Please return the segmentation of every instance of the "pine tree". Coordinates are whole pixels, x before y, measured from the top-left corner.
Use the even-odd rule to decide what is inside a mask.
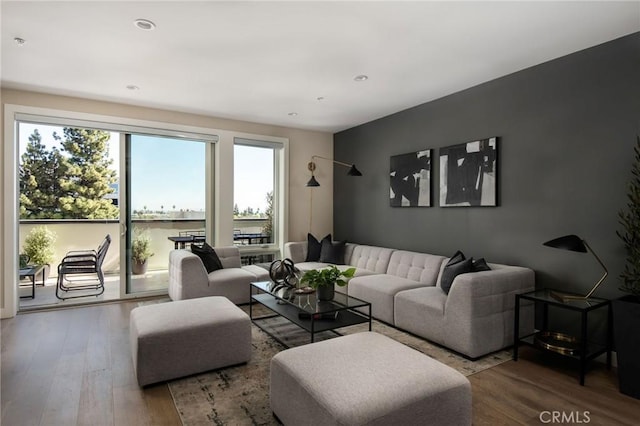
[[[68,169],[65,178],[60,182],[65,195],[60,198],[60,206],[66,218],[109,219],[118,218],[118,208],[108,199],[104,198],[105,195],[114,192],[110,185],[116,181],[115,171],[110,168],[112,161],[108,156],[108,142],[110,137],[109,133],[100,130],[73,128],[63,128],[64,140],[54,132],[54,138],[60,142],[63,148],[63,152],[67,154],[66,159]]]
[[[267,206],[265,213],[267,220],[265,224],[262,229],[262,233],[267,235],[272,236],[273,230],[273,219],[274,221],[273,212],[273,191],[269,191],[266,196]]]
[[[67,169],[65,160],[57,148],[47,151],[40,134],[36,128],[33,134],[29,136],[29,141],[23,154],[22,153],[19,173],[20,177],[19,187],[20,191],[20,219],[64,218],[58,201],[63,192],[61,185],[61,181],[66,173]]]
[[[624,227],[624,233],[617,232],[617,235],[623,240],[627,254],[625,268],[620,277],[623,283],[619,290],[625,291],[640,296],[640,136],[637,136],[637,144],[634,150],[635,156],[634,163],[632,167],[632,178],[628,186],[628,191],[627,196],[628,200],[627,205],[625,210],[619,212],[619,223]]]

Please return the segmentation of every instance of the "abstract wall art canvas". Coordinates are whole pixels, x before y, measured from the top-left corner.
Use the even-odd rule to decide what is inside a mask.
[[[489,138],[447,147],[440,149],[440,207],[465,206],[498,206],[497,179],[498,175],[497,164],[497,137]]]
[[[390,205],[393,207],[431,207],[431,150],[424,150],[390,157]]]

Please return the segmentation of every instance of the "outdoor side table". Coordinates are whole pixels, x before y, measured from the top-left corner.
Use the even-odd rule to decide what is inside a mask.
[[[31,285],[31,295],[23,296],[19,298],[26,298],[30,297],[31,299],[35,299],[36,276],[41,273],[42,284],[44,287],[45,283],[45,278],[44,273],[45,265],[30,265],[24,268],[20,268],[19,272],[19,276],[20,280],[28,278],[31,280],[30,287]]]

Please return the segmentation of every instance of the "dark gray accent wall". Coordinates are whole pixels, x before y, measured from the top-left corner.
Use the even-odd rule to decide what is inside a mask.
[[[587,240],[609,268],[611,274],[597,295],[608,297],[618,296],[619,276],[624,264],[624,248],[616,233],[619,228],[616,215],[626,202],[626,187],[629,180],[636,135],[640,133],[640,32],[566,56],[336,134],[334,138],[334,159],[357,164],[364,177],[346,177],[344,168],[334,168],[334,238],[360,243],[448,255],[460,249],[468,256],[484,257],[490,262],[528,266],[536,271],[537,285],[581,292],[588,290],[602,274],[595,260],[588,255],[548,248],[541,243],[566,234],[576,234]],[[499,137],[499,207],[439,207],[439,148],[493,136]],[[433,148],[432,208],[392,208],[389,204],[389,156]]]

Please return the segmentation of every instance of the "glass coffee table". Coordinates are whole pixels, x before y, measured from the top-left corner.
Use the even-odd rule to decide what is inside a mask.
[[[260,324],[260,320],[280,316],[310,333],[310,342],[313,343],[317,333],[330,331],[340,335],[336,330],[345,327],[368,322],[370,331],[372,330],[371,307],[370,303],[336,291],[333,301],[318,301],[315,292],[309,293],[295,293],[290,297],[285,297],[281,291],[272,292],[273,283],[268,281],[250,283],[251,298],[250,315],[252,322],[284,346],[289,346]],[[275,314],[254,317],[253,306],[255,302],[269,309]]]

